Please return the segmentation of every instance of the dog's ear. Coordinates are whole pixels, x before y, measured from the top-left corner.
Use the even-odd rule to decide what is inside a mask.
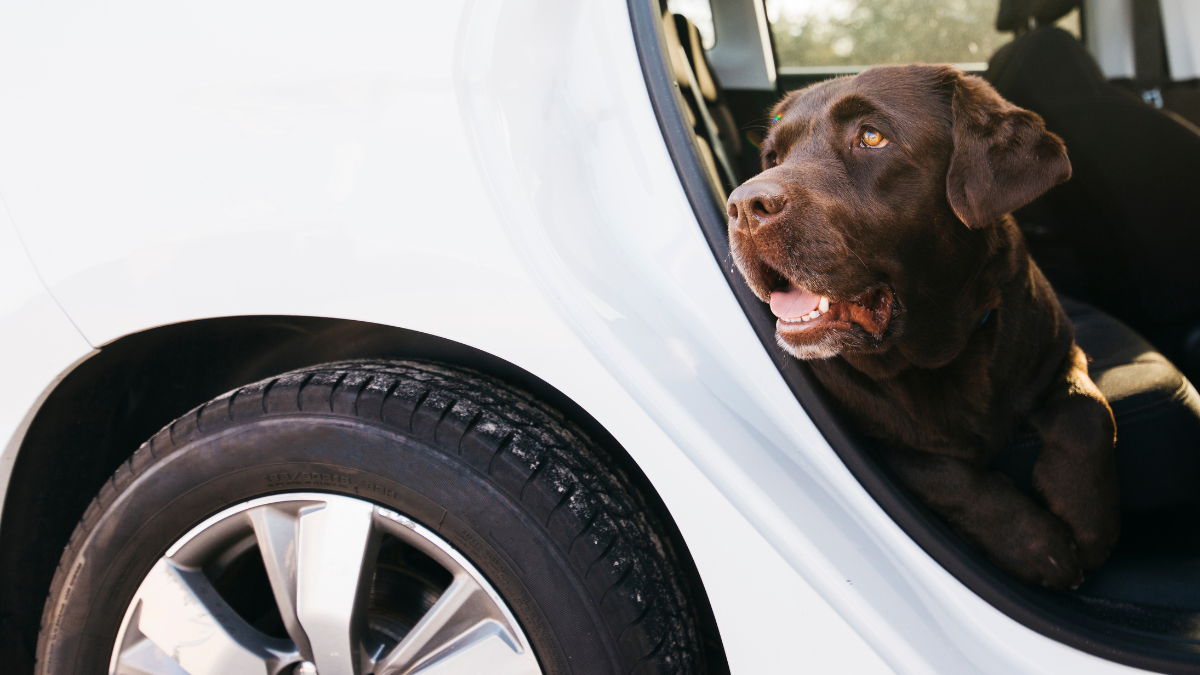
[[[951,95],[953,150],[947,174],[947,193],[949,204],[961,221],[971,228],[983,227],[1031,201],[1052,187],[1071,178],[1071,168],[1065,146],[1060,138],[1047,130],[1040,116],[1016,106],[1005,100],[982,78],[949,71],[945,80]]]

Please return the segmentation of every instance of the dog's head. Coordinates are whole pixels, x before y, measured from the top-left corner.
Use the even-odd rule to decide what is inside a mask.
[[[996,298],[995,290],[979,289],[981,273],[1001,251],[995,231],[1004,226],[1009,213],[1071,176],[1064,143],[1046,130],[1040,117],[1004,101],[984,80],[945,66],[875,67],[856,76],[827,81],[790,94],[773,109],[773,121],[762,146],[762,172],[735,190],[728,199],[729,231],[734,260],[751,288],[777,315],[777,339],[785,349],[802,359],[882,353],[894,347],[925,363],[944,361],[959,350]]]

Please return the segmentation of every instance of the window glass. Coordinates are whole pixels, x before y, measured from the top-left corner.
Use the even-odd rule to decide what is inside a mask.
[[[997,32],[994,26],[998,9],[998,0],[765,0],[780,67],[820,70],[843,67],[920,62],[961,64],[973,69],[981,69],[992,54],[1012,38],[1011,34]]]
[[[703,49],[712,49],[715,44],[716,38],[713,22],[710,0],[668,0],[668,10],[673,14],[681,14],[687,17],[696,27],[701,37]]]

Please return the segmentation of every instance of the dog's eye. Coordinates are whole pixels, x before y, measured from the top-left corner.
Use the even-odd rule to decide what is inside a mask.
[[[860,147],[881,148],[886,146],[889,142],[881,133],[874,129],[866,126],[860,133],[859,137]]]
[[[772,167],[776,166],[777,162],[777,157],[775,151],[769,151],[765,157],[765,162],[768,167]]]

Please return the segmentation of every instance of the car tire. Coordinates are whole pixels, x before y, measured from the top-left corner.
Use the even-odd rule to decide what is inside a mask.
[[[631,483],[597,445],[550,407],[499,381],[469,370],[416,361],[353,361],[308,368],[245,386],[194,409],[156,434],[117,470],[88,508],[64,552],[51,587],[39,636],[37,673],[47,675],[109,672],[120,627],[128,625],[133,602],[149,573],[216,514],[231,513],[273,495],[302,493],[373,504],[378,513],[401,514],[460,553],[496,591],[527,638],[543,673],[704,673],[697,619],[667,536]],[[297,665],[275,670],[280,673],[307,672]]]

